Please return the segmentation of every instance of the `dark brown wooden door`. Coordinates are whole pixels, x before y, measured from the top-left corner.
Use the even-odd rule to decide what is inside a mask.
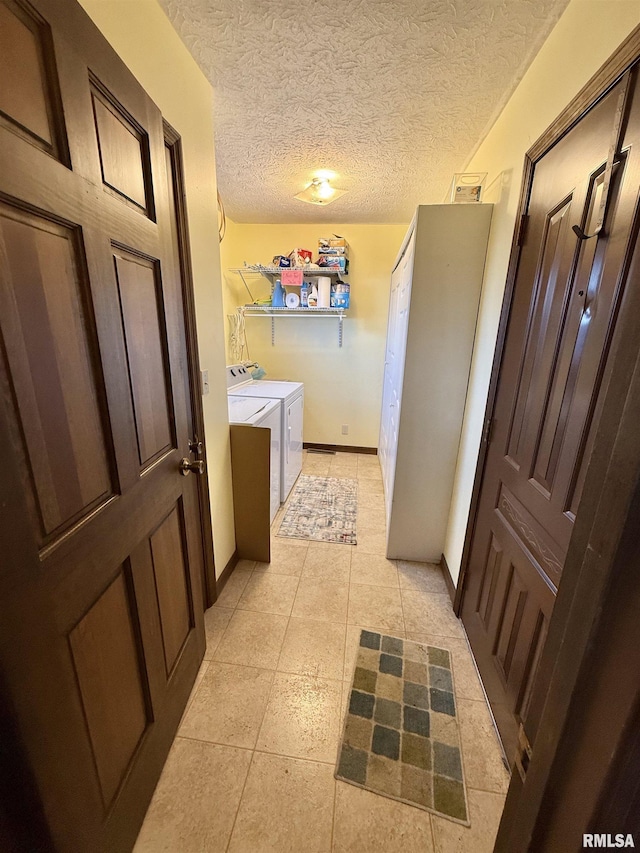
[[[462,607],[462,616],[509,759],[514,759],[518,722],[526,720],[534,681],[580,499],[607,375],[607,356],[622,297],[626,258],[636,208],[639,184],[639,98],[633,97],[610,190],[606,228],[599,237],[581,241],[571,228],[575,225],[592,235],[598,217],[606,162],[613,137],[621,84],[617,84],[535,167],[527,212],[529,217],[522,247],[498,383],[492,433],[479,500]]]
[[[190,403],[181,288],[172,242],[162,116],[74,0],[0,0],[0,468],[2,479],[0,507],[0,711],[13,725],[11,759],[29,810],[19,831],[38,835],[25,848],[77,852],[130,850],[134,842],[203,655],[202,554],[196,475],[182,476],[179,461],[189,455]],[[10,810],[19,826],[20,803]]]

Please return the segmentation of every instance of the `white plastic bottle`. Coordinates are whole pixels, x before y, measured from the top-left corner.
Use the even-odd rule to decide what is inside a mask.
[[[317,307],[318,303],[318,291],[315,282],[312,286],[308,296],[308,307]]]

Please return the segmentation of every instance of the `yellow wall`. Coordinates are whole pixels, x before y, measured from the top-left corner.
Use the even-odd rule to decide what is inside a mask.
[[[525,153],[626,37],[640,22],[640,2],[636,0],[572,0],[494,125],[468,165],[466,171],[487,171],[489,188],[483,200],[495,204],[476,341],[445,549],[445,556],[455,582],[458,576],[488,388],[492,361],[520,190]]]
[[[224,331],[220,279],[212,100],[212,89],[165,16],[156,0],[81,0],[82,5],[160,109],[164,117],[182,137],[187,205],[190,234],[201,367],[209,370],[210,394],[203,397],[216,569],[218,575],[235,551],[230,465],[229,434],[224,373]]]
[[[408,225],[268,225],[240,224],[231,222],[221,248],[223,268],[225,313],[232,313],[236,306],[250,301],[239,276],[228,272],[229,268],[255,263],[269,263],[275,254],[288,254],[293,248],[308,248],[317,255],[317,239],[337,233],[348,240],[350,251],[351,306],[344,324],[344,344],[338,348],[338,323],[336,318],[281,318],[276,320],[276,345],[271,347],[271,324],[268,318],[245,318],[250,357],[267,369],[268,377],[301,381],[305,383],[304,440],[308,442],[369,447],[377,447],[379,427],[386,332],[391,270]],[[265,278],[255,276],[251,279],[250,288],[255,299],[268,296],[271,288]],[[343,423],[349,426],[348,436],[341,433]]]

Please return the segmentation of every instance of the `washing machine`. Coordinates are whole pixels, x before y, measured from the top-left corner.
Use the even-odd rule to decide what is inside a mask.
[[[282,430],[281,425],[281,400],[229,395],[228,402],[229,424],[240,424],[270,429],[271,434],[270,451],[270,522],[273,522],[280,505],[281,485],[280,487],[281,469]]]
[[[303,441],[304,384],[299,382],[274,380],[252,380],[250,370],[241,364],[227,366],[227,390],[230,395],[262,399],[266,398],[279,400],[281,405],[281,429],[282,441],[280,487],[280,499],[283,503],[288,496],[302,469]]]

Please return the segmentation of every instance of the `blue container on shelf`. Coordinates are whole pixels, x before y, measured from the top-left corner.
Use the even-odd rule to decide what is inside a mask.
[[[272,297],[272,307],[285,307],[286,292],[282,285],[280,280],[276,280],[274,286]]]
[[[348,309],[350,306],[350,287],[348,283],[341,281],[332,286],[331,293],[331,308],[337,308]]]

